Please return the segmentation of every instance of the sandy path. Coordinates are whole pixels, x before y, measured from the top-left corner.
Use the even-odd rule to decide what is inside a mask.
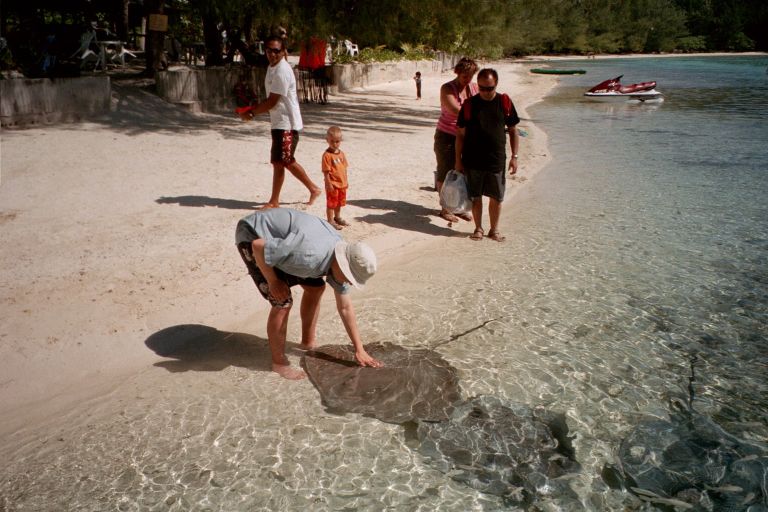
[[[234,248],[233,233],[237,220],[268,199],[271,178],[267,116],[246,124],[229,115],[197,115],[181,111],[138,87],[114,86],[114,112],[86,123],[2,132],[0,202],[0,436],[66,408],[76,400],[103,393],[120,378],[162,359],[144,344],[155,333],[174,325],[199,324],[226,330],[264,335],[265,302],[259,298]],[[319,166],[327,125],[339,124],[344,131],[344,149],[350,161],[350,189],[344,215],[355,222],[343,232],[346,239],[365,239],[377,250],[381,267],[406,252],[418,251],[423,244],[455,235],[455,244],[463,244],[472,227],[466,222],[450,227],[436,215],[437,199],[431,188],[434,165],[432,139],[439,110],[438,86],[453,77],[446,73],[440,81],[424,80],[424,99],[416,102],[413,82],[396,82],[331,97],[330,105],[303,105],[305,127],[296,157],[321,186]],[[528,64],[496,64],[501,76],[499,89],[511,95],[523,120],[520,126],[529,134],[521,140],[521,170],[508,195],[525,183],[547,160],[546,136],[528,119],[526,108],[543,97],[556,78],[527,74]],[[302,208],[308,193],[290,176],[283,190],[284,206]],[[324,218],[324,199],[306,210]],[[371,280],[371,289],[392,284]],[[333,307],[326,296],[324,310]]]

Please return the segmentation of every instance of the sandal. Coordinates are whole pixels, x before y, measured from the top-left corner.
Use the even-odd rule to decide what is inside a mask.
[[[446,211],[441,211],[439,215],[442,218],[447,221],[452,223],[460,221],[458,217]]]
[[[335,223],[341,226],[349,226],[350,224],[345,220],[339,217],[335,217],[334,219]]]
[[[473,218],[471,214],[466,212],[460,212],[462,213],[457,213],[456,216],[462,220],[469,222],[470,222],[474,219]]]
[[[506,237],[500,234],[501,233],[497,230],[493,229],[489,231],[488,238],[498,242],[504,242],[506,239]]]
[[[469,238],[474,241],[479,241],[483,240],[484,232],[483,228],[476,228],[473,233]]]

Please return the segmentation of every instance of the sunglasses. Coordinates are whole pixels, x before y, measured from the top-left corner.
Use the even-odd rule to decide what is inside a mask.
[[[479,90],[485,92],[489,92],[493,91],[496,87],[497,86],[478,86]]]
[[[268,52],[276,55],[281,53],[282,52],[282,48],[277,48],[267,47],[266,50]]]

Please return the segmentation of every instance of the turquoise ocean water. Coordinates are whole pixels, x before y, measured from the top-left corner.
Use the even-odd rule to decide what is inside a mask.
[[[660,345],[683,358],[695,358],[699,377],[695,387],[700,406],[724,422],[762,423],[761,437],[765,439],[768,416],[767,347],[768,275],[768,61],[766,57],[620,59],[576,64],[589,72],[585,75],[564,78],[552,97],[532,110],[534,119],[549,133],[554,161],[536,185],[543,196],[542,229],[558,229],[562,235],[550,237],[554,244],[571,243],[585,247],[570,265],[600,275],[608,264],[616,266],[617,273],[602,278],[614,281],[605,291],[628,294],[624,312],[628,320],[637,314],[654,320],[656,332],[649,349]],[[597,103],[581,98],[582,91],[599,81],[623,74],[625,84],[655,79],[666,100],[661,103]],[[566,230],[580,231],[579,236],[562,237]]]
[[[457,238],[437,239],[428,251],[381,268],[375,283],[354,297],[363,340],[393,342],[409,348],[434,348],[457,369],[463,396],[486,395],[566,414],[580,470],[563,481],[569,492],[541,490],[536,510],[652,510],[629,492],[610,488],[602,476],[604,466],[616,463],[620,442],[646,417],[666,418],[672,402],[692,402],[694,409],[734,435],[764,445],[768,442],[768,150],[768,57],[707,58],[627,59],[557,63],[557,67],[584,67],[588,74],[566,77],[528,116],[548,133],[553,161],[505,205],[503,228],[506,244]],[[265,343],[245,333],[219,333],[220,344],[184,364],[163,363],[119,384],[109,395],[92,400],[35,430],[20,433],[17,447],[1,454],[0,510],[366,510],[427,511],[508,510],[510,503],[454,480],[424,459],[407,428],[352,414],[340,415],[324,409],[311,383],[286,384],[253,362],[267,360]],[[599,103],[585,100],[581,94],[595,83],[623,74],[625,84],[655,79],[666,100],[660,103]],[[319,325],[321,340],[344,331],[330,307]]]

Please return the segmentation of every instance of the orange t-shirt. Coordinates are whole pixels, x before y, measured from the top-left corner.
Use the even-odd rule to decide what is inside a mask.
[[[329,173],[329,180],[334,187],[344,189],[348,188],[347,170],[348,164],[346,157],[343,151],[339,150],[339,153],[334,153],[327,149],[324,153],[322,159],[322,173]]]

